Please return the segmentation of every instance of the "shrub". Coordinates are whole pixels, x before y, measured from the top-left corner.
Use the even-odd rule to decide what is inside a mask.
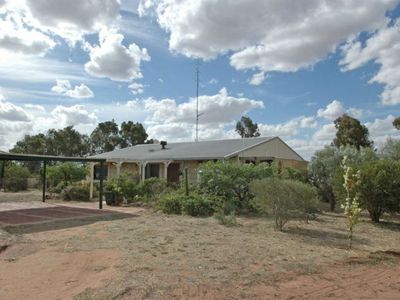
[[[20,165],[14,164],[10,164],[6,167],[5,171],[4,182],[4,186],[5,190],[8,190],[12,192],[16,192],[20,191],[25,190],[28,188],[28,178],[30,177],[30,173],[28,169],[27,168]]]
[[[235,213],[233,212],[228,215],[226,215],[222,212],[224,211],[218,211],[214,216],[217,221],[221,224],[229,227],[237,225],[237,222]]]
[[[289,167],[285,170],[283,178],[287,179],[295,180],[305,183],[307,182],[307,171]]]
[[[167,183],[165,179],[164,179],[153,177],[154,178],[149,178],[145,180],[145,181],[141,183],[139,188],[140,190],[140,194],[148,201],[158,201],[161,195],[165,190],[167,187]]]
[[[390,160],[382,160],[363,164],[360,168],[360,176],[359,193],[361,206],[368,210],[370,217],[373,222],[379,222],[382,214],[385,212],[392,213],[400,212],[400,161]]]
[[[186,214],[193,216],[209,216],[213,214],[214,210],[214,202],[212,197],[205,195],[200,195],[196,193],[192,193],[188,195],[190,196],[185,196],[181,197],[182,209]]]
[[[317,210],[316,192],[312,187],[300,182],[291,180],[271,178],[270,178],[253,181],[250,186],[251,190],[255,195],[255,197],[253,201],[255,206],[265,213],[272,213],[275,218],[275,228],[282,231],[284,225],[291,219],[301,217],[307,220],[310,212]]]
[[[224,214],[229,214],[236,211],[242,211],[251,210],[252,208],[250,201],[253,197],[249,189],[250,182],[256,179],[271,177],[274,173],[273,168],[266,164],[252,165],[254,164],[240,164],[233,162],[219,162],[208,162],[200,166],[199,171],[200,176],[199,185],[202,192],[211,195],[218,196],[221,200],[221,208]]]
[[[47,171],[47,176],[48,184],[53,187],[58,187],[54,191],[58,190],[62,187],[65,187],[75,182],[79,181],[84,180],[87,174],[87,168],[83,165],[76,163],[68,162],[52,166],[48,166]]]
[[[170,193],[163,195],[160,199],[158,203],[158,208],[163,212],[167,214],[181,214],[182,210],[182,196]]]
[[[64,201],[89,201],[90,193],[89,189],[87,186],[83,185],[75,184],[77,185],[72,185],[68,186],[62,190],[61,194]]]

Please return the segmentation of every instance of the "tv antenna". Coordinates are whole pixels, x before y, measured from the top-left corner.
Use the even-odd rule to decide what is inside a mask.
[[[199,117],[204,113],[199,113],[199,94],[200,70],[200,61],[197,61],[196,66],[196,133],[195,142],[198,142],[199,121]]]

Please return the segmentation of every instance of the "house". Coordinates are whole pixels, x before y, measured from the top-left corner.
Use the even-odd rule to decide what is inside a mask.
[[[106,159],[106,176],[111,177],[115,176],[123,172],[131,174],[139,180],[143,180],[152,177],[166,178],[168,182],[179,182],[183,168],[188,168],[189,180],[192,182],[196,182],[198,176],[197,171],[199,164],[207,161],[226,160],[235,161],[239,163],[259,163],[264,162],[275,163],[281,168],[286,168],[291,167],[301,169],[307,168],[307,162],[297,153],[278,137],[257,137],[255,138],[231,139],[192,142],[170,143],[162,142],[159,144],[144,144],[116,150],[96,155],[92,158],[101,158]],[[92,171],[95,179],[99,170],[93,169]]]

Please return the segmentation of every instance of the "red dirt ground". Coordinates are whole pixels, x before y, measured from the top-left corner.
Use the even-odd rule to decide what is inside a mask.
[[[281,278],[273,283],[260,283],[251,287],[235,286],[235,285],[223,287],[197,286],[187,286],[173,291],[164,297],[164,299],[316,299],[377,299],[396,300],[400,299],[400,259],[397,253],[390,264],[382,262],[375,264],[371,262],[360,263],[355,259],[356,263],[346,262],[337,263],[327,268],[321,273],[309,275],[301,275],[290,279],[290,275],[286,278]]]

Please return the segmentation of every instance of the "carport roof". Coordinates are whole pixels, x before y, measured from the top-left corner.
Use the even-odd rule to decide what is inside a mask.
[[[94,158],[101,158],[106,159],[109,161],[152,161],[175,160],[199,160],[218,159],[231,158],[242,151],[279,137],[259,137],[255,138],[248,138],[234,139],[216,140],[193,142],[169,143],[164,149],[158,144],[144,144],[116,150],[92,156]]]
[[[104,161],[106,160],[102,158],[86,157],[88,158],[80,157],[71,157],[59,156],[47,155],[29,154],[25,154],[9,153],[1,151],[0,152],[0,160],[8,160],[29,161],[62,161],[83,162],[99,162]]]

